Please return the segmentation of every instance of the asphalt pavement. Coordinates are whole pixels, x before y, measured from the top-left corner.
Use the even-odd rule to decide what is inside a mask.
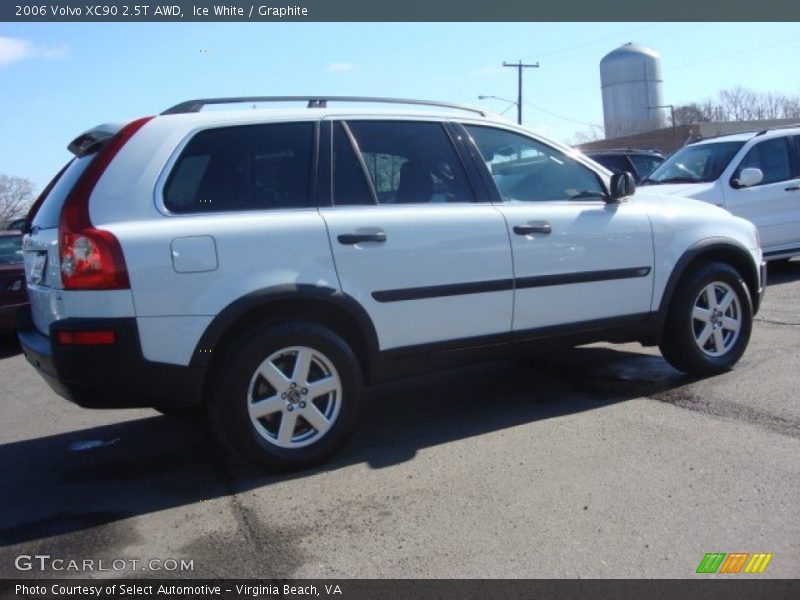
[[[357,433],[339,455],[322,467],[290,475],[269,475],[227,458],[201,422],[164,417],[152,410],[92,411],[76,407],[56,396],[29,366],[11,338],[0,342],[0,577],[363,577],[479,578],[620,577],[692,578],[706,552],[764,552],[774,554],[762,577],[800,577],[800,260],[770,269],[771,282],[746,355],[731,373],[693,381],[669,367],[653,348],[598,344],[540,358],[491,363],[386,384],[369,390]],[[68,561],[94,560],[92,570],[16,569],[32,563],[16,557],[37,555]],[[191,560],[191,571],[172,568]]]

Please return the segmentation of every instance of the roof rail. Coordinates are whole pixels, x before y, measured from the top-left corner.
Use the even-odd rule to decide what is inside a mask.
[[[751,134],[755,137],[759,135],[758,130],[749,129],[747,130],[737,131],[724,133],[720,133],[712,135],[706,136],[697,136],[691,143],[710,140],[725,137],[736,135]]]
[[[765,134],[770,131],[774,130],[785,129],[796,128],[800,127],[800,123],[793,123],[791,124],[781,125],[767,128],[758,132],[755,136],[760,136]]]
[[[597,154],[604,153],[630,153],[659,154],[664,154],[661,150],[654,148],[638,148],[629,147],[625,148],[609,148],[589,149],[584,152],[587,153],[593,153]],[[582,144],[578,144],[580,147]]]
[[[776,130],[796,128],[800,128],[800,123],[789,123],[791,124],[779,125],[762,129],[748,129],[740,131],[734,131],[725,133],[721,133],[704,137],[700,137],[697,141],[704,141],[734,135],[749,134],[753,134],[753,137],[757,137],[765,134],[771,131]]]
[[[475,113],[485,117],[487,114],[484,110],[451,103],[412,99],[403,99],[379,97],[344,96],[247,96],[243,97],[217,98],[196,99],[183,102],[169,108],[159,114],[164,115],[198,112],[205,106],[216,104],[307,101],[307,108],[325,108],[328,101],[343,102],[388,103],[442,107]]]

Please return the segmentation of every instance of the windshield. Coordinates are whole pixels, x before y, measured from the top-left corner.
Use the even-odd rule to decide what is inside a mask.
[[[676,152],[657,168],[643,181],[643,185],[652,184],[710,182],[717,179],[728,164],[745,143],[745,141],[697,144],[685,147]]]
[[[22,234],[18,235],[6,235],[0,236],[0,265],[16,264],[23,262],[22,239]]]

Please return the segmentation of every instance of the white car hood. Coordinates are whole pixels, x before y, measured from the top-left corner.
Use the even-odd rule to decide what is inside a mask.
[[[666,193],[660,193],[664,187],[680,187],[678,186],[657,185],[659,186],[647,186],[637,189],[631,201],[645,206],[649,212],[655,212],[667,214],[677,211],[684,211],[699,215],[704,215],[710,218],[718,218],[723,215],[727,218],[731,218],[731,214],[726,210],[708,202],[681,196],[673,195],[678,192]]]
[[[636,188],[636,193],[643,192],[657,194],[667,196],[684,196],[688,198],[695,198],[709,202],[721,202],[716,181],[710,181],[699,183],[671,183],[644,185]]]

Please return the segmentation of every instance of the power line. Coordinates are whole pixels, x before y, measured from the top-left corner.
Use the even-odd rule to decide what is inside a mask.
[[[761,50],[782,45],[800,42],[800,39],[793,38],[750,48],[745,50],[719,55],[714,57],[670,67],[664,69],[664,73],[674,73],[712,62],[738,56],[753,54]],[[581,86],[560,91],[556,91],[545,94],[540,97],[557,97],[582,91],[589,89],[599,89],[599,85],[596,83]]]
[[[587,125],[596,128],[605,129],[602,125],[595,123],[578,120],[556,113],[529,102],[524,102],[525,105],[560,119],[583,125]],[[502,115],[504,114],[509,110],[517,104],[517,103],[509,99],[491,95],[479,95],[478,99],[494,99],[509,103],[508,105],[503,111],[498,114]]]
[[[540,58],[562,53],[568,51],[585,47],[620,38],[622,36],[659,26],[664,25],[663,21],[655,23],[651,23],[647,25],[616,33],[614,35],[596,39],[570,46],[565,47],[542,54],[539,54]]]
[[[759,46],[745,50],[731,53],[680,65],[666,69],[664,70],[667,72],[671,72],[700,65],[715,61],[737,56],[749,54],[760,50],[787,44],[800,42],[799,38],[793,38]]]
[[[511,102],[504,110],[503,110],[498,114],[501,116],[506,114],[512,107],[516,106],[516,103]]]
[[[575,123],[583,125],[586,125],[597,128],[604,129],[602,125],[590,122],[582,121],[570,118],[548,110],[536,105],[529,102],[525,102],[526,105],[545,113],[558,118]]]

